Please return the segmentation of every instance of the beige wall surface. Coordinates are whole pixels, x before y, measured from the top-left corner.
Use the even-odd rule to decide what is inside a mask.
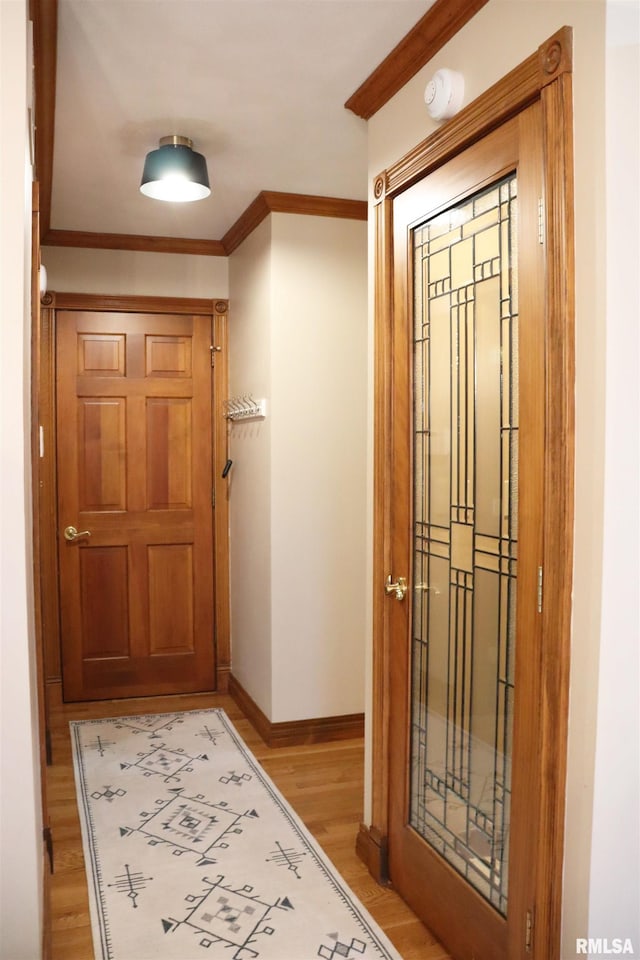
[[[576,462],[574,594],[567,799],[568,807],[564,869],[563,960],[576,956],[575,937],[586,936],[589,928],[589,896],[600,634],[603,531],[603,487],[605,384],[606,275],[605,270],[605,0],[491,0],[369,123],[369,180],[438,128],[426,112],[423,101],[424,87],[436,69],[447,67],[464,73],[467,104],[536,50],[537,46],[565,24],[574,28],[574,84],[576,252]],[[621,769],[618,789],[625,790],[634,773]],[[369,364],[371,378],[373,343],[371,331]],[[616,879],[609,874],[605,882],[615,889]],[[625,935],[611,930],[609,937]]]
[[[273,723],[362,712],[364,675],[365,570],[366,328],[366,223],[274,213],[230,257],[230,395],[249,393],[267,400],[267,420],[233,424],[230,429],[230,456],[234,461],[230,490],[231,522],[232,671]]]
[[[640,515],[637,496],[640,488],[640,392],[640,295],[637,278],[640,255],[640,108],[640,3],[607,2],[606,136],[607,245],[606,416],[604,536],[602,592],[602,624],[599,669],[593,827],[591,847],[589,933],[593,938],[629,938],[640,956],[640,586]]]
[[[61,292],[140,296],[161,296],[191,298],[228,298],[228,259],[224,257],[197,256],[178,254],[56,247],[42,247],[42,261],[48,273],[48,290]]]
[[[10,960],[35,960],[41,953],[43,919],[42,890],[42,833],[32,582],[30,451],[30,314],[31,168],[28,161],[26,28],[27,12],[24,0],[0,3],[0,114],[3,122],[0,143],[0,378],[0,441],[2,464],[0,478],[0,957]]]
[[[272,583],[271,556],[271,420],[269,416],[263,421],[238,422],[229,426],[229,456],[234,461],[229,477],[230,533],[231,657],[233,675],[270,719],[272,712],[272,664],[271,601]],[[229,368],[229,389],[231,397],[251,394],[256,398],[270,398],[272,384],[271,361],[271,312],[272,290],[271,217],[260,225],[230,257]]]
[[[367,228],[365,222],[274,213],[272,240],[273,274],[272,355],[272,447],[273,721],[280,721],[358,713],[364,710],[365,598],[365,528],[366,446]]]

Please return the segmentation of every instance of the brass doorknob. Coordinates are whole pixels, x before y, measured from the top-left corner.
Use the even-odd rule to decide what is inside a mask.
[[[392,575],[390,574],[387,578],[385,585],[385,593],[388,595],[392,595],[399,601],[403,600],[407,592],[407,582],[405,578],[401,577],[398,578],[397,582],[392,582]]]
[[[67,526],[64,531],[64,538],[69,542],[73,542],[79,538],[90,537],[91,535],[90,530],[79,531],[73,526]]]

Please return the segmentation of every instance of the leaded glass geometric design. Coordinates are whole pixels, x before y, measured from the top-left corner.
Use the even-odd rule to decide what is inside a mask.
[[[517,184],[514,174],[413,230],[414,267],[414,566],[413,575],[410,824],[501,913],[507,914],[517,559],[518,495],[518,381]]]

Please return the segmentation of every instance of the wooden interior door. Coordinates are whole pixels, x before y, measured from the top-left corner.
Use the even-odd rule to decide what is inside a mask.
[[[212,482],[212,386],[211,317],[88,311],[59,311],[57,319],[56,366],[59,573],[63,690],[66,701],[205,691],[215,689]]]
[[[538,590],[543,550],[545,389],[544,246],[539,227],[539,204],[543,198],[542,111],[537,103],[393,199],[393,340],[391,550],[393,577],[387,602],[390,636],[389,866],[392,883],[458,960],[514,960],[528,955],[535,913],[535,855],[540,781],[544,776],[539,718],[541,617]]]

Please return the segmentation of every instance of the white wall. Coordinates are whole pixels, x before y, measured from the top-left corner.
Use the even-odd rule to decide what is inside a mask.
[[[356,713],[364,710],[365,602],[366,591],[365,538],[366,441],[367,233],[366,222],[274,213],[272,232],[273,281],[272,350],[272,541],[273,721],[280,721]]]
[[[42,248],[42,260],[48,272],[48,289],[62,292],[142,296],[165,296],[191,298],[228,298],[228,261],[226,257],[197,256],[178,254],[71,248],[49,246]]]
[[[235,677],[270,719],[272,712],[271,558],[271,415],[265,420],[230,425],[229,455],[234,461],[229,477],[230,519],[230,591],[231,603],[232,671]],[[230,396],[252,395],[257,399],[271,397],[272,380],[271,363],[271,314],[272,310],[271,217],[268,217],[230,257],[229,368]]]
[[[2,118],[2,136],[0,142],[0,448],[1,453],[0,488],[0,851],[0,957],[10,960],[36,960],[41,954],[42,928],[42,854],[37,703],[34,673],[35,654],[33,625],[29,434],[30,430],[30,297],[31,186],[26,115],[26,3],[22,0],[0,3],[0,114]]]
[[[639,318],[640,306],[637,277],[640,258],[640,130],[638,102],[640,87],[640,4],[610,1],[607,5],[606,139],[607,245],[606,417],[602,612],[589,905],[589,936],[632,939],[636,955],[640,955],[640,752],[639,587],[640,581],[638,492],[640,488],[638,416],[640,408]]]
[[[232,672],[273,723],[362,712],[363,708],[365,613],[366,294],[366,223],[273,213],[230,257],[230,394],[249,393],[269,400],[267,421],[231,426],[230,455],[234,461],[230,493],[231,510]]]
[[[440,66],[464,72],[468,103],[537,49],[538,45],[565,24],[574,28],[574,74],[576,249],[576,463],[574,598],[568,757],[566,845],[565,849],[562,960],[575,956],[575,937],[587,935],[589,924],[590,877],[601,612],[603,529],[603,462],[612,451],[605,443],[606,218],[605,213],[605,0],[491,0],[369,123],[369,180],[436,129],[423,107],[423,93],[426,82]],[[621,794],[634,789],[634,761],[618,769],[615,784],[604,778],[601,791],[607,795],[610,788]],[[608,871],[606,879],[613,897],[617,896],[618,878]],[[637,112],[637,89],[626,93],[626,104]],[[604,738],[602,749],[606,751],[611,728],[607,721],[599,730]],[[621,545],[615,533],[610,546],[613,552]],[[625,610],[631,620],[631,597],[626,598]],[[372,362],[373,331],[370,335],[370,370]],[[616,412],[620,402],[614,385]]]

